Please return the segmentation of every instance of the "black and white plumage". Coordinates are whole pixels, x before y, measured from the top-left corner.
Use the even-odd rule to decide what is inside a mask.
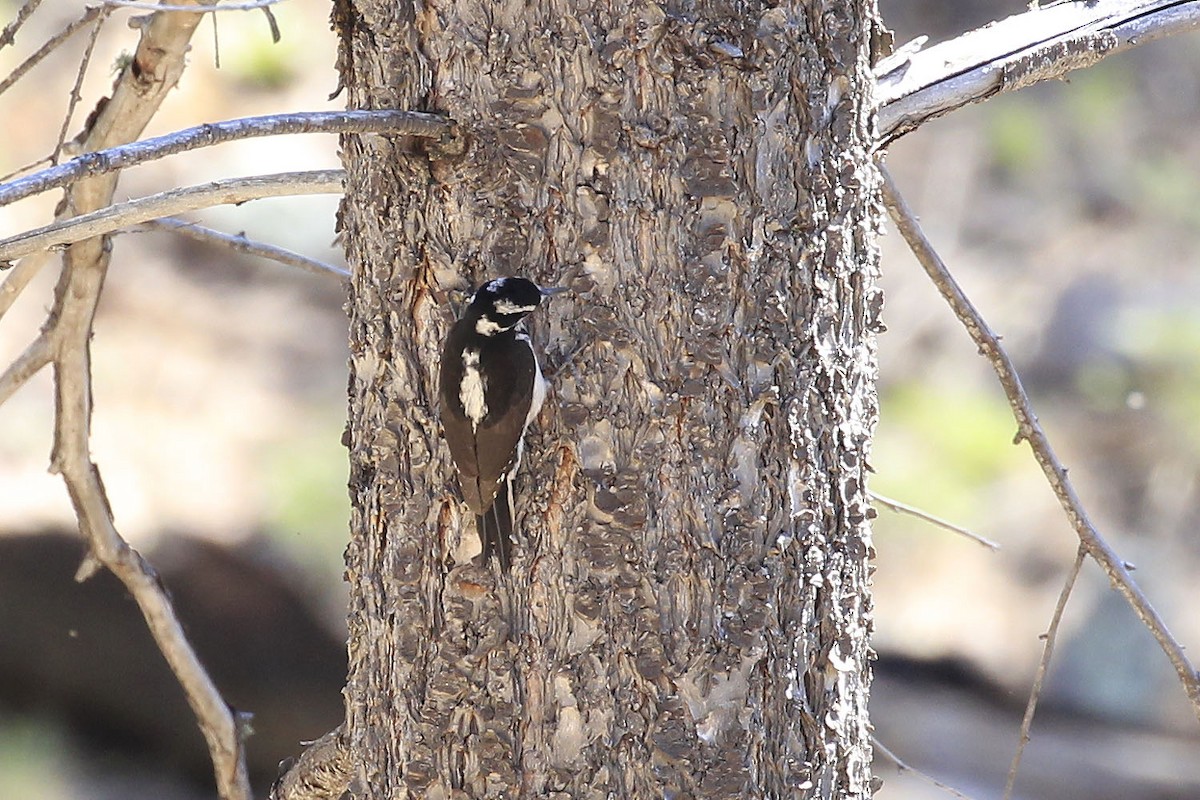
[[[476,291],[463,315],[450,330],[443,350],[439,380],[440,412],[445,436],[458,471],[463,498],[475,514],[485,563],[494,551],[504,572],[511,566],[511,538],[514,514],[512,480],[521,458],[524,433],[540,410],[547,387],[523,321],[546,297],[564,290],[559,288],[541,288],[525,278],[507,277],[489,281]]]

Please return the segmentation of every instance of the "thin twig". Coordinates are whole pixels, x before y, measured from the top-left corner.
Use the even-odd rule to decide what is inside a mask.
[[[1090,2],[1063,2],[1038,8],[993,23],[922,51],[917,47],[901,48],[896,58],[885,58],[876,66],[878,123],[881,145],[914,129],[928,120],[1000,92],[1011,91],[1091,65],[1104,58],[1154,40],[1200,28],[1200,0],[1094,0]]]
[[[105,6],[154,11],[196,13],[196,7],[166,4],[159,4],[137,0],[104,0]],[[204,9],[207,13],[215,12],[255,10],[280,3],[285,0],[253,0],[252,2],[232,3],[224,3]]]
[[[69,98],[68,108],[59,131],[54,150],[49,160],[52,164],[57,163],[65,141],[67,132],[76,107],[81,98],[80,91],[85,76],[100,32],[110,12],[108,8],[104,6],[96,19],[82,58]]]
[[[17,176],[28,172],[44,163],[51,163],[47,157],[42,157],[34,161],[23,166],[19,167],[0,177],[0,184]]]
[[[221,70],[220,55],[220,43],[219,36],[218,17],[215,13],[210,16],[212,24],[212,28],[214,55],[214,69]]]
[[[152,567],[123,540],[115,528],[99,471],[90,459],[89,446],[92,405],[90,345],[93,321],[111,256],[106,240],[92,238],[67,247],[52,309],[43,330],[53,339],[56,407],[54,445],[50,466],[63,476],[79,525],[94,558],[112,572],[122,583],[141,609],[151,635],[178,679],[208,747],[221,800],[250,800],[250,791],[239,719],[222,697],[197,658],[175,614],[170,599]],[[90,117],[81,148],[93,151],[129,142],[138,137],[182,74],[190,39],[203,14],[154,14],[140,25],[141,36],[133,61],[139,69],[124,68],[109,100]],[[83,172],[70,179],[62,214],[87,213],[111,205],[117,175]]]
[[[959,286],[920,228],[886,168],[881,167],[884,180],[883,190],[885,203],[899,230],[925,270],[964,326],[982,355],[988,359],[997,375],[1014,413],[1018,426],[1017,442],[1022,439],[1028,442],[1038,463],[1088,554],[1103,568],[1111,583],[1127,600],[1140,620],[1153,634],[1175,669],[1196,715],[1200,720],[1200,678],[1184,650],[1133,579],[1124,563],[1099,533],[1090,520],[1035,414],[1013,363],[995,335]]]
[[[252,137],[307,133],[386,133],[435,138],[451,134],[455,126],[446,117],[427,113],[385,110],[378,111],[303,112],[244,118],[205,124],[157,137],[94,152],[86,152],[62,164],[4,184],[0,184],[0,206],[67,184],[85,177],[105,174],[181,152]]]
[[[31,343],[21,355],[8,366],[0,376],[0,404],[6,402],[10,396],[34,375],[51,361],[53,350],[49,336],[43,332]]]
[[[870,491],[869,495],[877,503],[895,512],[910,515],[934,525],[963,536],[985,547],[995,551],[1000,549],[999,544],[969,530],[915,507]]]
[[[27,0],[18,11],[16,17],[12,22],[8,24],[0,34],[0,50],[11,44],[15,41],[15,35],[23,25],[28,18],[36,9],[40,4],[41,0]]]
[[[1044,646],[1021,725],[1018,744],[1007,777],[1003,800],[1010,800],[1025,747],[1030,740],[1030,732],[1033,719],[1056,642],[1059,628],[1066,605],[1080,571],[1087,551],[1081,543],[1072,567],[1068,574],[1056,605],[1049,628],[1044,637]]]
[[[17,176],[28,172],[44,163],[50,163],[48,157],[42,157],[34,161],[13,170],[0,177],[0,184]]]
[[[213,753],[222,798],[250,798],[245,772],[240,730],[230,708],[215,689],[190,645],[155,570],[116,532],[110,506],[97,468],[88,455],[90,407],[90,356],[79,335],[90,335],[91,320],[74,315],[60,323],[61,341],[55,364],[56,382],[56,439],[51,468],[64,478],[81,526],[95,557],[120,579],[137,603],[161,652],[183,687]],[[237,768],[241,774],[225,775],[224,767]]]
[[[196,240],[228,248],[237,252],[274,261],[325,277],[332,277],[345,285],[351,276],[348,271],[334,265],[276,246],[247,239],[244,234],[232,235],[176,218],[167,217],[150,220],[130,230],[134,231],[167,231],[180,234]]]
[[[972,800],[971,797],[954,788],[911,766],[898,757],[895,753],[882,744],[876,735],[872,735],[871,739],[875,750],[881,753],[887,758],[892,761],[900,772],[910,772],[920,779],[962,800]]]
[[[0,82],[0,95],[5,92],[35,66],[80,29],[104,13],[103,7],[91,7],[86,9],[82,16],[69,24],[60,32],[45,42],[42,46],[11,72]]]
[[[263,5],[262,10],[267,20],[273,43],[278,44],[282,38],[279,24],[271,8]]]
[[[49,259],[50,253],[46,250],[26,257],[18,261],[15,267],[8,271],[4,280],[0,285],[0,320],[4,316],[12,305]]]
[[[343,170],[285,173],[220,180],[197,186],[186,187],[108,206],[99,210],[62,220],[0,241],[0,262],[13,260],[38,251],[82,241],[109,233],[154,219],[223,204],[238,204],[252,200],[280,196],[342,193]]]
[[[343,726],[339,726],[308,745],[297,761],[277,779],[269,794],[269,800],[336,800],[343,795],[349,783],[352,764]]]

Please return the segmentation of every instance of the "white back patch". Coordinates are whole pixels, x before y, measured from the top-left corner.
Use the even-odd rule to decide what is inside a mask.
[[[537,305],[518,305],[508,300],[502,300],[495,301],[494,307],[498,314],[505,315],[530,313],[537,309]]]
[[[486,336],[490,336],[502,330],[502,326],[492,321],[483,315],[476,323],[475,329],[478,334]]]
[[[464,371],[459,396],[460,401],[468,418],[472,423],[473,429],[477,429],[487,414],[487,410],[485,398],[486,388],[484,377],[479,369],[480,359],[480,350],[473,348],[469,348],[463,351],[463,363]]]

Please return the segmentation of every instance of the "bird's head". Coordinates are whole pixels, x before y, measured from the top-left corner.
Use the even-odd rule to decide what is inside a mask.
[[[487,335],[514,328],[526,316],[538,308],[544,298],[567,290],[560,287],[540,287],[530,280],[519,277],[502,277],[485,283],[473,295],[468,308],[468,314],[476,318],[476,332]]]

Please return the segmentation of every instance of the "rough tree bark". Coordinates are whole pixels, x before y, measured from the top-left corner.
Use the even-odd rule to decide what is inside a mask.
[[[870,42],[878,30],[873,0],[669,3],[608,0],[526,2],[337,0],[333,22],[341,37],[340,68],[350,107],[443,111],[461,124],[465,137],[449,146],[378,136],[346,136],[347,193],[340,219],[352,267],[350,420],[352,539],[346,558],[352,590],[347,732],[356,766],[355,797],[869,797],[869,512],[865,481],[876,413],[874,336],[882,300],[876,285],[879,181],[872,162]],[[507,273],[574,288],[538,314],[534,335],[553,374],[551,396],[526,449],[512,576],[470,562],[478,547],[472,518],[456,497],[449,455],[440,438],[434,389],[440,339],[453,319],[456,291]]]

